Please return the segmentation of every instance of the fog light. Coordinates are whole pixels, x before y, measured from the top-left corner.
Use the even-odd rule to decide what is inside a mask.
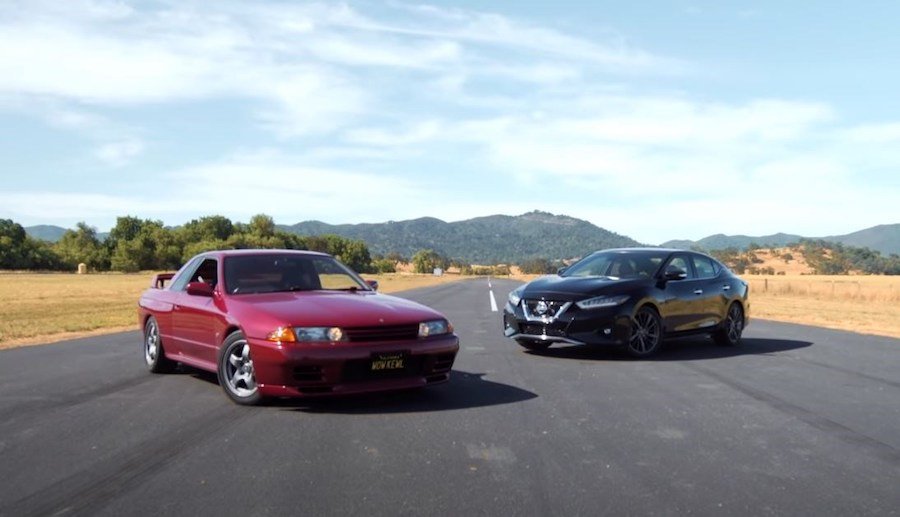
[[[610,328],[606,328],[603,330],[603,334],[609,336],[607,335],[611,335],[612,329]]]

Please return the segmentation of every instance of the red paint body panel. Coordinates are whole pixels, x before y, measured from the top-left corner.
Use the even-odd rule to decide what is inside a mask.
[[[139,322],[142,327],[150,316],[156,317],[166,357],[201,369],[216,372],[219,348],[233,330],[241,330],[249,342],[256,380],[262,395],[288,397],[333,395],[418,387],[447,381],[458,347],[458,338],[452,333],[423,338],[414,337],[387,341],[318,343],[283,343],[267,341],[265,337],[280,327],[338,327],[346,329],[406,325],[418,327],[420,322],[446,319],[442,314],[418,303],[364,289],[353,291],[320,290],[250,294],[228,294],[224,287],[224,262],[231,256],[285,254],[324,255],[311,252],[268,250],[230,250],[201,254],[201,259],[217,259],[219,280],[211,296],[190,294],[183,290],[170,290],[172,286],[185,285],[178,279],[189,267],[183,268],[161,288],[154,287],[144,292],[139,301]],[[390,354],[401,353],[410,367],[402,372],[374,372],[369,369],[374,354]]]

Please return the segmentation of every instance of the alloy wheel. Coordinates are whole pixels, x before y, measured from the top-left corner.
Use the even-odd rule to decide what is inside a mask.
[[[233,343],[228,351],[225,367],[225,379],[229,389],[233,393],[237,396],[242,398],[249,397],[256,393],[257,389],[253,366],[253,362],[250,356],[250,348],[246,340],[240,340]]]
[[[648,309],[642,309],[635,316],[632,321],[632,331],[628,346],[629,350],[632,354],[641,356],[648,355],[654,352],[658,346],[661,338],[660,325],[658,318],[652,310]]]

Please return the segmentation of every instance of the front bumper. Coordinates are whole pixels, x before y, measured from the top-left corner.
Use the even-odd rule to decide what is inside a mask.
[[[589,344],[621,346],[627,343],[631,330],[631,307],[626,305],[588,310],[579,309],[573,304],[563,313],[549,321],[526,317],[521,301],[516,307],[507,302],[504,310],[503,319],[504,335],[513,339],[579,345]]]
[[[350,394],[413,388],[447,382],[459,347],[457,335],[451,334],[412,341],[365,343],[344,343],[336,345],[320,344],[274,343],[257,339],[249,339],[257,383],[261,394],[273,397],[306,397]],[[379,372],[373,372],[370,367],[374,356],[378,354],[392,354],[403,353],[405,364],[404,369]]]

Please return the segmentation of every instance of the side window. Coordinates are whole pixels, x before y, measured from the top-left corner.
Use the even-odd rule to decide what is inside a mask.
[[[169,290],[172,291],[183,291],[186,287],[186,285],[200,262],[200,257],[193,259],[180,269],[174,280],[170,285]]]
[[[716,277],[716,269],[711,259],[698,255],[691,256],[699,279]]]
[[[626,257],[623,257],[616,260],[612,265],[610,269],[610,276],[620,278],[630,278],[637,277],[638,273],[634,261]]]
[[[695,278],[692,267],[688,262],[687,257],[682,255],[677,255],[671,259],[667,267],[670,266],[674,266],[686,272],[687,274],[686,279],[691,279]]]
[[[206,258],[200,265],[190,278],[190,282],[205,282],[214,288],[218,283],[218,275],[217,260],[210,258]]]

